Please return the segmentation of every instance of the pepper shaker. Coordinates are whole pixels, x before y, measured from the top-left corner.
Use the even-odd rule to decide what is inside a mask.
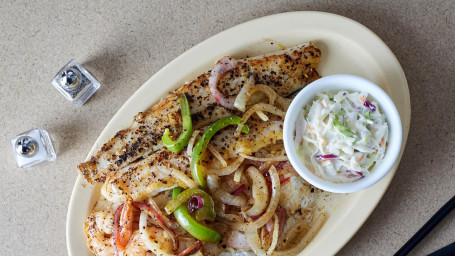
[[[56,159],[56,155],[48,132],[42,129],[36,128],[20,134],[11,139],[11,143],[14,154],[19,167],[22,168],[28,169],[32,167],[46,162],[55,161]]]
[[[77,106],[81,106],[100,88],[100,83],[83,67],[74,59],[68,62],[54,77],[52,83],[65,97],[68,100],[72,103]]]

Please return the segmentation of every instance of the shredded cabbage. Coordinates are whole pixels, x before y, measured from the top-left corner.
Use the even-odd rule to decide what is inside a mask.
[[[299,155],[308,168],[316,175],[326,180],[337,183],[352,182],[370,174],[374,166],[380,162],[384,157],[386,150],[389,130],[385,115],[381,113],[378,104],[373,100],[368,100],[368,94],[364,92],[331,91],[318,94],[314,101],[303,109],[296,122],[295,144]]]

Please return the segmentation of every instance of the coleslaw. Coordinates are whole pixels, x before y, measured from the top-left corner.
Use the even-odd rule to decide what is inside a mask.
[[[336,183],[352,182],[367,176],[384,157],[387,146],[389,129],[385,115],[381,113],[377,102],[368,100],[368,94],[364,92],[329,91],[317,95],[313,102],[304,107],[296,122],[295,141],[298,154],[307,167],[318,177]]]

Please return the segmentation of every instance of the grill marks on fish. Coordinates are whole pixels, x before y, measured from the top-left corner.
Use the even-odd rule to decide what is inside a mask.
[[[77,165],[80,171],[87,181],[91,183],[100,182],[105,182],[108,175],[113,175],[126,166],[162,149],[163,145],[160,138],[167,127],[175,134],[180,134],[182,127],[182,121],[179,108],[178,97],[181,93],[186,93],[192,112],[193,128],[197,129],[206,126],[223,117],[234,114],[241,115],[241,113],[234,110],[229,110],[218,104],[210,92],[208,84],[209,72],[203,74],[190,83],[171,93],[160,102],[147,111],[137,114],[131,126],[124,130],[120,131],[108,142],[88,161]],[[273,54],[237,60],[236,69],[225,74],[221,79],[219,83],[220,90],[227,95],[235,96],[246,82],[253,76],[256,84],[260,83],[269,86],[282,96],[287,96],[311,82],[317,79],[319,75],[316,70],[320,59],[320,50],[312,45],[302,45]]]

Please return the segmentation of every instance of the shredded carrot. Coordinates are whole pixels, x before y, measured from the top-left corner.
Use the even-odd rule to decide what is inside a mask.
[[[315,170],[313,166],[311,166],[311,170],[313,174],[316,174]]]
[[[309,130],[313,130],[308,124],[306,128]]]
[[[358,162],[359,162],[364,158],[365,154],[363,154],[359,157]]]
[[[330,161],[330,159],[324,159],[320,162],[323,162]]]
[[[365,100],[363,96],[360,96],[360,100],[363,102],[365,102]]]
[[[327,141],[323,140],[321,141],[321,145],[325,145],[327,143],[325,142]]]

